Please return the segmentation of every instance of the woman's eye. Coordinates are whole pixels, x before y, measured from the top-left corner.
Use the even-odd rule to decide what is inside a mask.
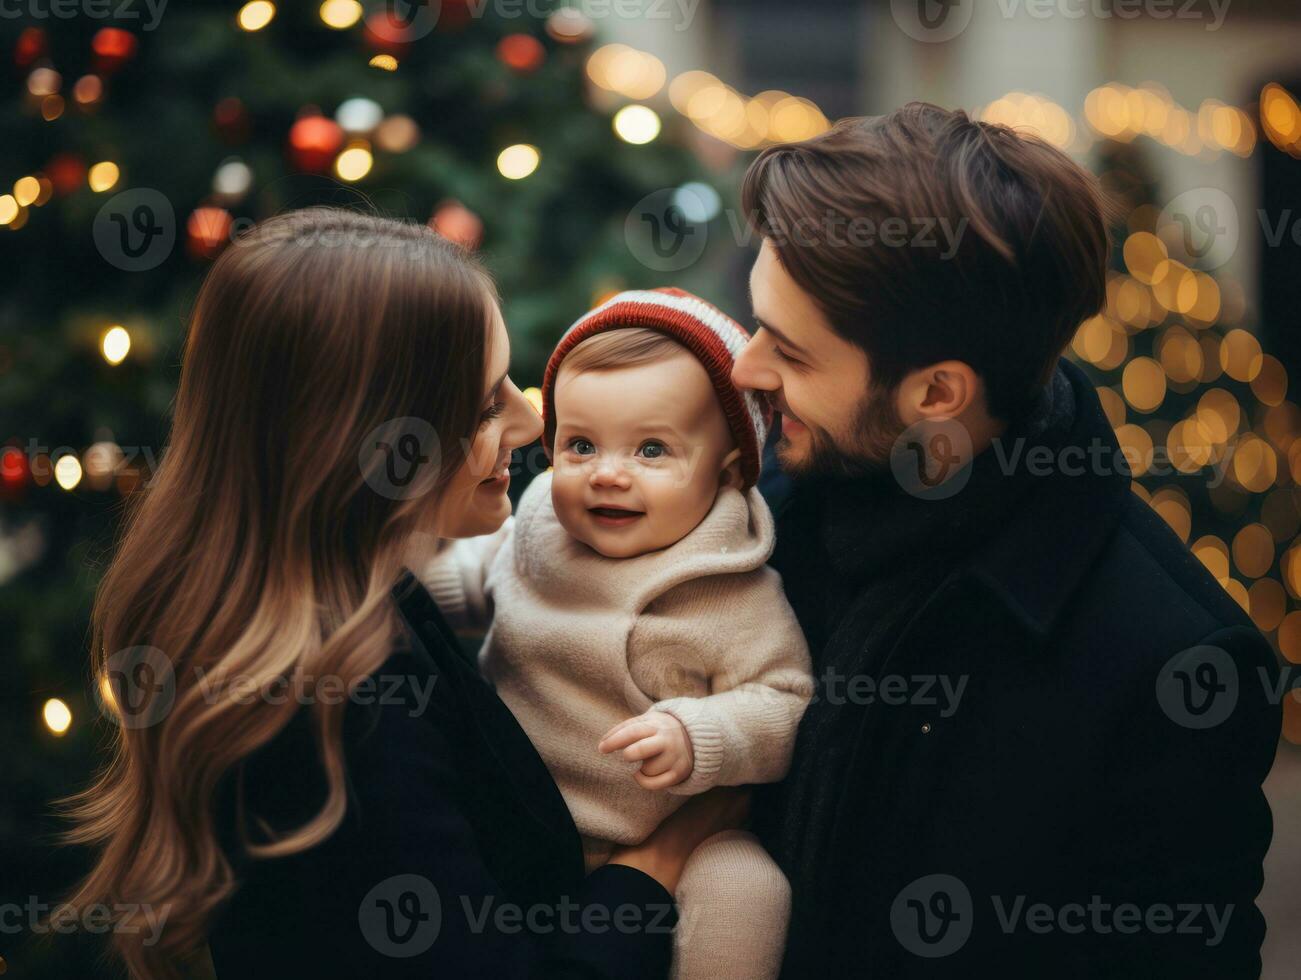
[[[641,446],[639,450],[639,454],[648,459],[658,459],[668,454],[668,449],[663,443],[656,441],[648,441]]]
[[[575,438],[570,441],[569,448],[578,455],[592,455],[595,451],[595,445],[588,440],[580,438]]]
[[[503,402],[496,402],[481,414],[480,427],[487,425],[489,422],[501,416],[505,407]]]

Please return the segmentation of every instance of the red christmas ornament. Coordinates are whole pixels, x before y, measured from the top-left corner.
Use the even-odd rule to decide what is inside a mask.
[[[439,204],[429,222],[430,227],[444,237],[458,243],[471,250],[477,249],[482,240],[484,227],[481,219],[457,200],[449,199]]]
[[[235,97],[227,97],[218,102],[213,111],[213,123],[220,138],[228,144],[237,144],[247,141],[250,129],[248,113],[241,100]]]
[[[468,0],[443,0],[438,16],[438,29],[445,31],[457,31],[465,27],[471,20],[472,16]]]
[[[0,454],[0,483],[6,490],[15,491],[24,486],[28,479],[29,473],[29,466],[26,455],[17,447],[8,446]]]
[[[344,142],[344,131],[336,122],[323,116],[314,115],[301,118],[292,126],[289,135],[289,149],[291,162],[298,170],[316,173],[322,173],[328,171]]]
[[[105,74],[115,71],[133,57],[137,48],[137,39],[128,31],[118,28],[105,27],[98,31],[92,41],[92,50],[94,54],[96,70]]]
[[[61,153],[51,158],[44,170],[51,182],[56,193],[62,196],[73,193],[81,187],[87,176],[87,168],[83,159],[72,153]]]
[[[528,34],[517,33],[503,37],[497,46],[497,57],[508,67],[520,73],[529,73],[538,69],[544,63],[546,52],[540,41]]]
[[[220,207],[204,206],[196,209],[190,216],[186,224],[187,238],[187,251],[193,257],[199,259],[210,259],[216,256],[229,241],[233,220],[229,212]]]
[[[410,24],[405,24],[394,19],[384,10],[379,10],[368,16],[364,23],[364,34],[365,42],[371,50],[400,57],[406,52],[415,38],[414,21]]]
[[[17,67],[27,67],[39,58],[45,55],[48,49],[47,36],[43,29],[35,27],[28,27],[21,32],[15,46],[14,60]]]

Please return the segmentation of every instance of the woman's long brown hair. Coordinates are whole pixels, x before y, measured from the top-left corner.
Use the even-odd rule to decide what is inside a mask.
[[[228,685],[237,677],[263,691],[288,681],[311,693],[313,679],[340,678],[350,688],[388,658],[396,627],[389,591],[401,573],[403,549],[415,533],[429,531],[438,494],[464,459],[481,410],[490,309],[496,297],[489,277],[468,254],[425,227],[322,207],[268,219],[226,249],[202,285],[190,323],[170,439],[155,477],[135,502],[93,608],[93,659],[97,684],[118,652],[147,646],[161,651],[175,680],[175,698],[159,721],[114,726],[111,757],[91,787],[69,801],[76,825],[70,839],[99,847],[94,868],[68,901],[72,905],[146,906],[167,917],[162,939],[146,948],[129,917],[116,922],[112,945],[134,975],[149,978],[179,977],[180,964],[202,947],[212,915],[238,884],[217,837],[213,803],[222,778],[281,730],[300,707],[298,698],[254,699]],[[249,850],[267,858],[306,850],[329,836],[343,818],[346,800],[341,728],[346,699],[307,699],[329,793],[322,811],[293,833]],[[377,427],[401,418],[420,418],[432,426],[441,455],[426,494],[381,493],[383,457],[362,452]]]

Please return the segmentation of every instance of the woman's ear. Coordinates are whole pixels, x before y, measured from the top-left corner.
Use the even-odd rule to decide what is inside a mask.
[[[740,467],[741,449],[735,448],[724,457],[721,466],[719,480],[720,487],[731,486],[739,490],[744,485]]]

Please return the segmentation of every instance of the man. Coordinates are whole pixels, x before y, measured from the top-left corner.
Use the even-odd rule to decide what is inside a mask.
[[[1265,922],[1255,906],[1272,819],[1261,789],[1280,733],[1276,657],[1245,614],[1131,487],[1131,480],[1091,383],[1059,355],[1081,322],[1103,307],[1108,243],[1104,203],[1096,180],[1048,144],[926,104],[911,104],[884,118],[845,120],[818,138],[765,150],[744,178],[744,209],[764,238],[750,281],[757,330],[733,370],[738,385],[766,392],[781,415],[781,434],[763,484],[778,519],[776,566],[812,648],[819,689],[802,723],[790,776],[755,797],[756,828],[792,882],[794,909],[782,975],[789,978],[952,976],[1256,977]]]

